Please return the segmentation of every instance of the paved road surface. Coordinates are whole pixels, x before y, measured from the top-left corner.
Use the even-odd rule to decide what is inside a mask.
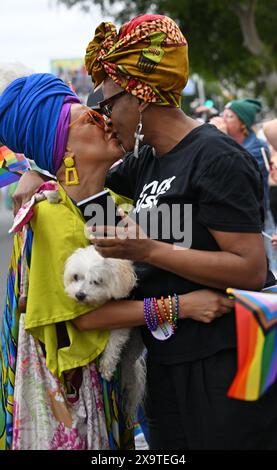
[[[4,301],[5,290],[6,286],[6,279],[7,271],[11,249],[12,241],[12,237],[8,234],[8,230],[11,226],[12,218],[12,213],[3,208],[0,200],[0,310],[1,314]],[[1,321],[0,324],[1,327]]]

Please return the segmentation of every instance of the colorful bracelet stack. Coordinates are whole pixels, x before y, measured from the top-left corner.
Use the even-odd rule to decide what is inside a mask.
[[[155,297],[151,298],[144,298],[144,315],[146,324],[148,328],[151,332],[153,336],[157,338],[162,340],[167,339],[175,333],[177,328],[177,324],[179,312],[179,298],[175,292],[173,295],[175,306],[173,312],[173,303],[171,295],[168,296],[169,308],[169,313],[166,306],[164,297],[163,296],[159,299],[162,306],[163,316],[160,309],[158,300]]]

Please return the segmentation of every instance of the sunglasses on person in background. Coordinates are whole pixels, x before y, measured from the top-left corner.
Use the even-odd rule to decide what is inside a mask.
[[[109,119],[110,118],[112,113],[113,107],[115,103],[119,98],[128,93],[124,90],[116,94],[105,100],[99,102],[98,104],[102,113],[106,115]]]
[[[96,111],[91,109],[80,115],[77,119],[70,123],[69,128],[73,127],[76,123],[80,121],[84,121],[85,123],[89,123],[103,129],[105,128],[105,118],[100,114]]]

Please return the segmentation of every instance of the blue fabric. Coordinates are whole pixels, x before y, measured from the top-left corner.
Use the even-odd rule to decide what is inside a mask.
[[[62,80],[51,74],[33,74],[27,77],[19,78],[13,81],[4,91],[0,98],[0,141],[16,153],[24,153],[26,157],[33,159],[39,167],[54,174],[53,150],[56,130],[65,96],[72,96],[76,98],[76,102],[79,102],[78,98]]]
[[[269,174],[264,162],[264,159],[261,152],[261,148],[264,148],[268,157],[269,155],[269,148],[267,144],[264,140],[258,138],[254,131],[250,131],[248,135],[244,141],[242,145],[255,159],[257,162],[261,171],[263,177],[264,193],[264,205],[265,213],[269,208],[269,189],[268,180]]]
[[[144,409],[141,405],[138,407],[137,418],[138,422],[141,428],[145,438],[146,442],[149,443],[149,428],[148,423]]]

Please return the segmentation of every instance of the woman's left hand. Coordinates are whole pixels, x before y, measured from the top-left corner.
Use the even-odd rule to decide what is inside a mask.
[[[97,227],[97,230],[93,227],[91,231],[90,242],[94,245],[96,249],[104,258],[109,258],[107,257],[126,259],[134,261],[146,261],[148,257],[155,240],[148,238],[139,225],[129,217],[125,215],[123,211],[119,209],[122,220],[122,226],[109,226]]]

